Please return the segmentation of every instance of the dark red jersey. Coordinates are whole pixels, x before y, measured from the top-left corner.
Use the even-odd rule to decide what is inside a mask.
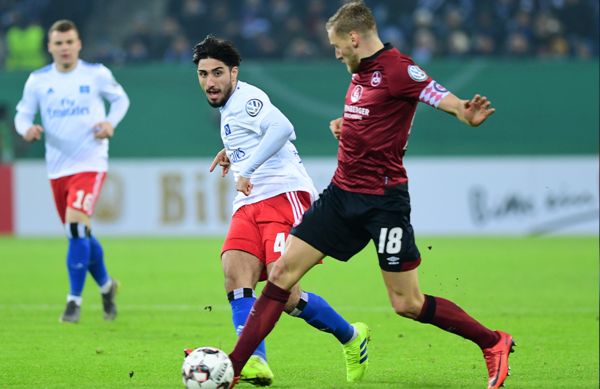
[[[423,101],[435,107],[439,106],[439,101],[449,93],[435,82],[408,57],[387,43],[384,48],[372,56],[361,60],[359,71],[352,76],[352,81],[346,96],[342,130],[338,154],[338,167],[333,179],[334,184],[346,191],[382,195],[387,187],[403,184],[408,180],[402,161],[407,145],[409,135],[418,102]]]

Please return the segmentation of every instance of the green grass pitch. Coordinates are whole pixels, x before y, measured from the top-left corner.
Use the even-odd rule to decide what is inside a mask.
[[[236,340],[223,285],[219,256],[222,239],[103,239],[108,269],[123,284],[118,297],[119,313],[115,322],[102,321],[99,292],[91,277],[87,279],[80,324],[59,324],[69,285],[65,265],[66,239],[21,239],[0,237],[0,388],[182,388],[180,372],[184,347],[216,346],[231,352]],[[511,332],[519,346],[509,360],[513,372],[506,382],[508,388],[599,388],[599,238],[424,238],[417,239],[424,258],[419,270],[422,292],[452,300],[488,327]],[[267,341],[268,360],[275,374],[274,388],[487,388],[487,373],[480,350],[474,344],[430,326],[396,316],[389,304],[372,246],[345,264],[329,259],[311,271],[303,281],[303,289],[320,294],[350,322],[365,321],[372,329],[369,372],[362,383],[350,385],[345,382],[345,367],[341,348],[334,338],[284,314]]]

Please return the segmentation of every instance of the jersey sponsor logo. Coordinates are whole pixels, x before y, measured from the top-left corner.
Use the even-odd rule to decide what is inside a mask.
[[[227,136],[231,134],[231,130],[229,124],[227,124],[224,126],[225,136]]]
[[[70,116],[76,116],[89,115],[90,113],[89,107],[85,106],[77,106],[75,100],[65,99],[61,99],[61,108],[47,108],[46,113],[49,119],[63,118]]]
[[[410,77],[414,80],[418,82],[422,82],[426,80],[427,80],[428,76],[427,75],[422,69],[415,65],[410,65],[408,68],[408,72]]]
[[[378,86],[381,82],[382,80],[382,76],[381,72],[377,71],[375,71],[372,76],[371,81],[371,85],[374,87]]]
[[[80,93],[89,93],[90,91],[90,89],[89,85],[83,85],[81,86],[80,87]]]
[[[370,110],[366,108],[353,106],[349,105],[345,105],[345,111],[347,112],[356,113],[365,116],[369,116]]]
[[[263,106],[263,104],[260,100],[256,99],[252,99],[247,102],[246,107],[246,111],[250,116],[254,117],[258,115],[261,110]]]
[[[357,85],[354,89],[351,94],[351,100],[354,104],[355,103],[361,98],[363,91],[364,88],[360,85]]]
[[[237,149],[229,150],[227,152],[229,160],[233,163],[235,163],[244,160],[246,157],[246,153],[240,148]]]

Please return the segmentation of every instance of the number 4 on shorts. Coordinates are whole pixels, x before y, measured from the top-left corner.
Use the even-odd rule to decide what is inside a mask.
[[[380,234],[379,236],[378,253],[383,254],[385,253],[390,254],[398,254],[401,250],[401,239],[403,234],[403,230],[399,227],[395,227],[390,229],[388,235],[388,228],[381,228]]]
[[[275,240],[274,247],[274,252],[278,252],[282,254],[285,248],[285,233],[278,233]]]

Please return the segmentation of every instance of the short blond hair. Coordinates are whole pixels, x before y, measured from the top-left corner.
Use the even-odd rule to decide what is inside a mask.
[[[77,28],[73,22],[69,20],[65,19],[57,21],[56,21],[50,28],[48,32],[48,39],[54,31],[62,32],[66,32],[72,30],[74,30],[77,34],[79,37],[79,33]]]
[[[365,5],[364,1],[360,0],[344,4],[328,21],[326,25],[327,30],[335,29],[336,34],[341,37],[344,36],[352,31],[354,31],[360,34],[368,34],[377,33],[377,29],[375,20],[369,8]]]

